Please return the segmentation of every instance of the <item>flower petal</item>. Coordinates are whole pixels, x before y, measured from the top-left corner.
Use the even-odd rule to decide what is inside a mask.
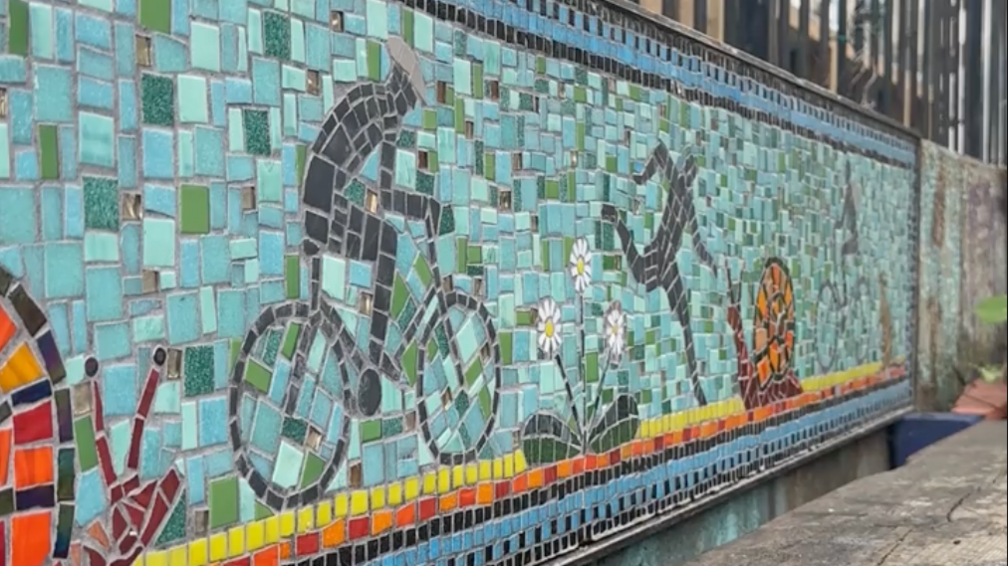
[[[555,325],[559,326],[561,324],[562,320],[561,313],[559,309],[555,309],[552,313],[551,317]]]

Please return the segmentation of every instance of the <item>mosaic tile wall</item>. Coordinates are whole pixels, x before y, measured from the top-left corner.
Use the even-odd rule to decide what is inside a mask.
[[[964,339],[970,356],[979,361],[986,360],[991,362],[1004,361],[1004,333],[985,325],[972,315],[979,301],[997,294],[1005,294],[1008,287],[1008,273],[1000,267],[1008,264],[1008,225],[1006,227],[1004,169],[962,159],[966,172],[966,197],[963,206],[962,258],[963,268],[962,311],[964,315]]]
[[[962,280],[962,214],[965,195],[965,174],[956,155],[934,144],[922,142],[920,168],[920,282],[919,295],[920,313],[918,343],[918,386],[925,404],[950,408],[962,388],[954,378],[959,357],[960,338],[963,315],[961,302]]]
[[[921,183],[920,310],[918,344],[918,384],[921,400],[927,407],[945,410],[951,407],[963,388],[961,372],[969,372],[968,364],[984,363],[993,354],[992,362],[1002,363],[998,332],[980,323],[973,314],[977,302],[991,295],[1005,292],[1006,282],[1003,266],[1006,258],[1005,219],[1000,202],[999,169],[979,163],[927,142],[922,142],[920,167]]]
[[[597,4],[385,2],[377,0],[9,0],[0,7],[0,565],[511,565],[540,563],[687,507],[908,405],[912,394],[906,360],[912,359],[916,294],[916,143],[827,99],[802,91],[620,12]]]

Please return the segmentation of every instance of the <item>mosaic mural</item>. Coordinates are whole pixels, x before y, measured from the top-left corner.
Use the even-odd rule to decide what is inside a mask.
[[[850,110],[607,7],[546,1],[461,3],[364,0],[12,0],[0,4],[0,551],[0,566],[516,565],[541,563],[718,495],[737,483],[905,407],[912,398],[908,368],[916,333],[916,146],[914,140]]]

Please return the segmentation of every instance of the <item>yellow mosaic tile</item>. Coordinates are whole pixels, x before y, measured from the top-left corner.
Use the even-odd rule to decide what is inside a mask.
[[[348,496],[344,493],[340,493],[334,497],[334,514],[336,518],[343,518],[348,514],[349,508]]]
[[[330,501],[326,500],[320,503],[317,508],[316,523],[319,527],[324,527],[331,523],[333,519],[332,504]]]
[[[229,529],[228,534],[228,549],[229,557],[236,557],[242,555],[245,551],[245,529],[240,526]]]
[[[883,368],[881,363],[876,362],[867,364],[854,368],[821,376],[813,377],[803,381],[803,386],[806,391],[819,391],[832,388],[846,383],[872,375],[881,371]]]
[[[264,521],[253,521],[247,525],[246,534],[246,546],[249,552],[262,548],[265,544],[265,526]]]
[[[315,509],[312,507],[305,507],[297,511],[297,534],[305,534],[315,527],[314,518],[315,520]]]
[[[476,484],[479,480],[479,469],[477,464],[472,463],[465,466],[465,481],[466,485],[471,486]]]
[[[146,566],[168,566],[168,553],[165,551],[157,551],[148,553],[146,560]]]
[[[452,490],[451,472],[447,469],[442,469],[438,471],[437,482],[437,494],[443,494],[447,493]]]
[[[388,504],[393,507],[400,505],[403,501],[403,495],[402,484],[396,482],[388,486]]]
[[[478,476],[479,481],[486,481],[491,480],[493,475],[493,471],[492,462],[488,461],[480,461],[479,464]]]
[[[354,516],[365,515],[369,510],[368,491],[354,491],[350,497],[350,513]]]
[[[497,480],[504,478],[503,460],[499,458],[495,458],[492,463],[493,468],[493,479]]]
[[[168,559],[169,566],[188,566],[188,554],[186,544],[169,550],[169,561]]]
[[[454,466],[452,469],[452,488],[456,489],[465,485],[465,470],[464,466]]]
[[[208,541],[204,538],[200,538],[189,542],[188,546],[189,554],[189,566],[205,566],[209,560],[209,554]]]
[[[288,537],[294,534],[295,528],[295,517],[293,511],[287,511],[280,514],[280,537]]]
[[[271,516],[264,520],[265,534],[265,542],[268,544],[273,544],[280,540],[281,536],[280,531],[280,519],[276,516]]]
[[[526,460],[524,456],[524,452],[520,449],[515,452],[513,456],[514,460],[514,466],[515,474],[519,474],[524,472],[528,469],[528,465]]]
[[[376,510],[383,509],[386,505],[386,492],[384,487],[376,487],[371,490],[370,495],[370,499],[371,505],[370,510]]]
[[[227,558],[227,537],[225,533],[218,533],[210,536],[210,558],[212,561],[223,560]]]
[[[415,499],[420,495],[421,485],[419,478],[408,478],[405,482],[404,487],[405,495],[407,502]]]
[[[429,472],[424,474],[423,479],[423,495],[430,495],[436,493],[437,487],[437,474],[433,472]]]

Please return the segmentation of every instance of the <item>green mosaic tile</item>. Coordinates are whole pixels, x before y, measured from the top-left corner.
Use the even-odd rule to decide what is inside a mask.
[[[271,11],[265,11],[262,15],[262,21],[264,52],[267,56],[285,60],[289,59],[291,54],[291,25],[290,18],[282,14]]]
[[[307,434],[308,427],[306,422],[304,420],[288,417],[283,420],[280,432],[281,436],[299,444],[303,443]]]
[[[169,127],[175,125],[175,85],[172,78],[145,73],[141,77],[141,95],[143,123],[148,125]],[[145,0],[149,3],[153,0]]]
[[[180,189],[180,231],[184,234],[206,234],[210,232],[210,200],[208,187],[193,185],[183,185]]]
[[[120,212],[119,191],[115,180],[106,178],[84,177],[83,189],[84,197],[84,215],[85,227],[90,229],[107,230],[115,231],[119,229],[120,219]]]
[[[197,346],[188,348],[184,352],[183,382],[184,386],[184,392],[187,397],[197,396],[207,394],[214,390],[214,352],[212,346]]]
[[[262,156],[268,156],[272,153],[270,139],[270,126],[268,113],[264,110],[256,110],[246,109],[242,111],[243,116],[244,138],[245,150],[250,154]]]

